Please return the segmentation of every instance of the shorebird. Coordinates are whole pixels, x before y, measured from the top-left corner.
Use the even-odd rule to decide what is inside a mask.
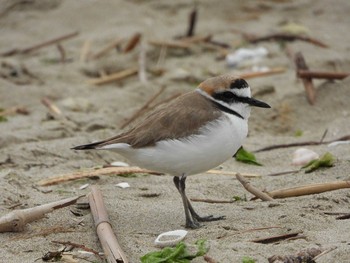
[[[201,216],[197,214],[186,195],[185,184],[187,176],[204,172],[221,164],[234,155],[241,146],[248,133],[248,120],[252,106],[264,108],[271,108],[268,104],[251,97],[251,91],[247,81],[229,74],[206,79],[196,89],[177,98],[168,103],[162,105],[137,125],[129,130],[111,138],[93,143],[77,146],[71,149],[78,150],[88,150],[92,149],[111,150],[123,156],[133,163],[144,168],[173,175],[173,181],[181,196],[185,212],[186,228],[199,228],[200,222],[220,220],[225,216]]]

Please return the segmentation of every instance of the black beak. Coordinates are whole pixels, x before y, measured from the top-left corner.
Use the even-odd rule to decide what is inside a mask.
[[[263,108],[271,108],[271,106],[264,102],[253,98],[249,98],[247,102],[250,106],[260,107]]]

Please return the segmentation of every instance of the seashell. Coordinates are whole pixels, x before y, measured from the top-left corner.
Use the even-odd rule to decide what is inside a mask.
[[[304,148],[299,148],[294,152],[293,157],[292,164],[295,165],[302,166],[307,164],[311,161],[319,158],[319,155],[315,152],[311,150]]]
[[[131,186],[126,182],[123,182],[116,184],[116,186],[124,189],[124,188],[128,188]]]
[[[178,243],[184,239],[188,232],[189,231],[183,230],[175,230],[173,231],[165,232],[159,235],[154,242],[156,246],[163,247],[170,246],[174,246]]]
[[[118,161],[110,163],[111,166],[120,167],[129,167],[129,164],[128,164],[124,162]]]

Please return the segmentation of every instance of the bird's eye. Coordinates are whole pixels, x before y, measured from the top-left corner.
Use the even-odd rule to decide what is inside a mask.
[[[232,92],[228,91],[224,91],[226,92],[221,93],[223,97],[227,99],[231,99],[235,97],[235,96]]]

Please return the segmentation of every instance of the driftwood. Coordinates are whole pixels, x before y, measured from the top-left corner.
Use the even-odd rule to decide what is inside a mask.
[[[255,196],[259,198],[264,201],[273,201],[273,198],[265,193],[264,193],[255,187],[250,184],[250,182],[245,179],[242,175],[238,174],[237,173],[236,177],[246,190],[251,193]]]
[[[302,233],[300,230],[299,232],[295,232],[286,234],[279,235],[270,237],[257,239],[253,240],[251,240],[251,242],[258,243],[267,244],[274,243],[279,241],[284,240],[295,237]]]
[[[142,169],[138,167],[104,167],[106,168],[93,169],[82,171],[78,171],[71,173],[66,174],[39,181],[38,184],[40,186],[47,186],[69,181],[85,178],[90,178],[98,176],[107,175],[113,175],[133,173],[143,173],[160,175],[160,173],[144,169]]]
[[[312,81],[312,78],[308,77],[304,77],[303,79],[302,77],[302,82],[303,82],[307,97],[309,103],[312,105],[315,103],[316,96],[316,92]],[[294,60],[297,71],[297,72],[301,70],[309,70],[309,69],[303,56],[301,52],[299,52],[295,54]]]
[[[51,212],[57,209],[65,207],[75,203],[82,196],[77,196],[79,197],[74,197],[46,204],[31,208],[18,210],[13,211],[4,216],[0,218],[0,232],[19,232],[24,230],[26,224],[45,217],[46,214]]]
[[[96,186],[91,186],[91,192],[88,196],[89,201],[92,215],[94,219],[96,230],[98,236],[108,263],[128,263],[128,261],[125,254],[121,248],[113,231],[108,215],[105,205],[104,206],[102,195],[100,191]]]
[[[349,76],[350,76],[350,72],[338,72],[320,71],[302,70],[298,70],[297,72],[297,76],[300,78],[308,78],[315,79],[313,78],[320,79],[328,79],[332,80],[337,79],[343,79]]]

